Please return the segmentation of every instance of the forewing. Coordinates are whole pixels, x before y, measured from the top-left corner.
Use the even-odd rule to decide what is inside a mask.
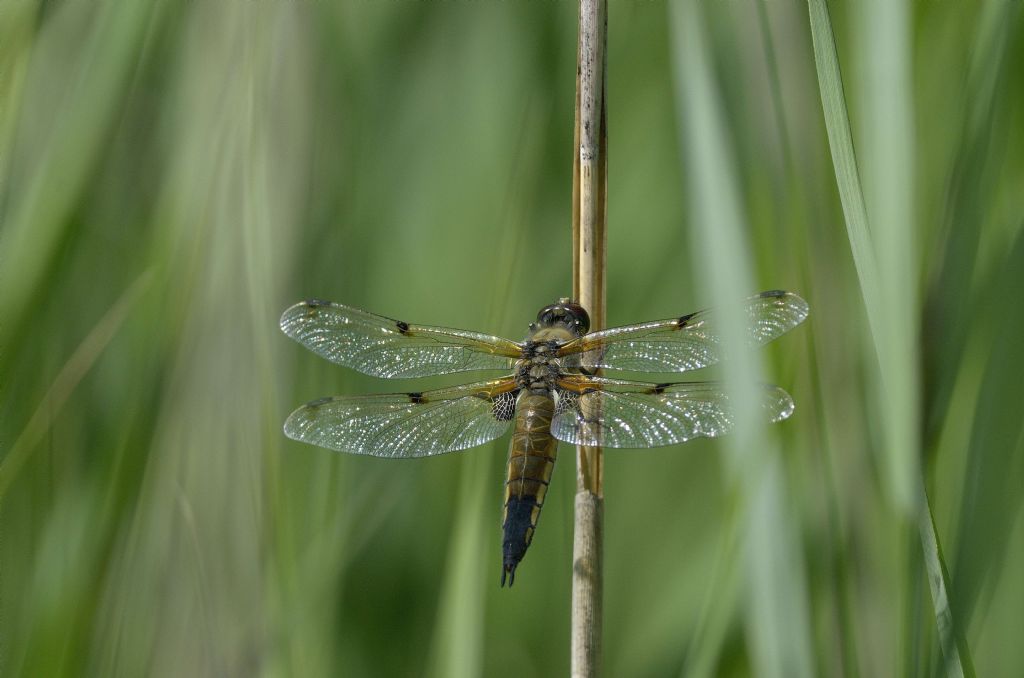
[[[506,431],[513,416],[517,391],[513,380],[508,378],[419,393],[331,397],[313,401],[294,411],[285,422],[284,433],[292,439],[344,452],[394,458],[410,458],[436,455],[477,446],[499,437]]]
[[[327,359],[369,375],[384,378],[408,378],[475,370],[510,369],[522,352],[521,345],[502,338],[460,330],[414,325],[339,304],[311,299],[295,305],[284,311],[279,325],[286,334]]]
[[[573,444],[617,448],[648,448],[679,443],[699,437],[715,437],[730,431],[735,420],[728,398],[721,384],[713,382],[686,382],[654,385],[648,383],[590,377],[568,377],[560,381],[558,404],[552,423],[552,433],[556,438]],[[794,403],[788,393],[774,385],[759,385],[760,413],[764,421],[774,423],[788,418],[794,410]]]
[[[597,331],[567,343],[559,351],[560,356],[579,355],[567,360],[585,367],[644,372],[681,372],[698,369],[718,362],[722,357],[722,332],[718,312],[710,309],[677,318]],[[778,337],[802,322],[808,315],[808,305],[802,298],[790,292],[768,291],[747,299],[744,306],[747,319],[748,343],[751,347],[760,346]]]

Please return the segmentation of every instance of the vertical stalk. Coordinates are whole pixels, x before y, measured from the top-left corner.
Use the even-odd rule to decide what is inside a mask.
[[[606,208],[607,171],[606,86],[607,0],[580,0],[573,173],[573,296],[590,314],[592,330],[605,326]],[[577,490],[575,506],[572,593],[572,626],[571,675],[575,677],[598,676],[601,654],[603,576],[603,460],[601,447],[578,446],[577,451]]]

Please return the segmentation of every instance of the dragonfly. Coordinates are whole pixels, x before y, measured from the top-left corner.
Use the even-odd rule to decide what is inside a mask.
[[[373,395],[345,395],[316,399],[296,409],[284,423],[284,433],[294,440],[348,453],[400,459],[427,457],[476,447],[498,438],[512,427],[504,493],[502,586],[514,583],[515,573],[532,540],[551,480],[559,442],[607,448],[651,448],[724,434],[732,428],[735,417],[728,394],[720,383],[703,381],[653,383],[605,377],[602,372],[681,373],[713,365],[723,358],[722,313],[709,309],[671,318],[590,332],[589,314],[579,303],[564,297],[540,310],[523,342],[470,331],[413,324],[316,298],[298,303],[285,310],[279,323],[284,333],[328,360],[371,376],[389,379],[419,378],[451,373],[502,370],[505,376],[440,389]],[[795,293],[773,289],[753,296],[743,302],[747,346],[760,347],[800,324],[808,315],[809,305]],[[787,419],[795,410],[791,395],[776,385],[760,384],[758,416],[771,423]]]

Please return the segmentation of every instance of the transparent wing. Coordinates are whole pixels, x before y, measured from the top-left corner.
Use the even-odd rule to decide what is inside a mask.
[[[339,304],[317,300],[309,300],[292,306],[284,312],[279,325],[286,334],[327,359],[369,375],[384,378],[409,378],[476,370],[511,369],[514,361],[522,355],[522,347],[517,343],[497,337],[460,330],[414,325]]]
[[[613,448],[647,448],[679,443],[699,437],[716,437],[729,431],[733,425],[733,416],[728,397],[721,384],[713,382],[689,382],[657,384],[590,377],[566,377],[559,381],[558,402],[552,424],[552,433],[557,439],[579,445],[589,445]],[[774,423],[788,418],[794,410],[794,403],[787,392],[774,385],[760,385],[761,413],[765,421]]]
[[[717,313],[712,308],[677,318],[597,331],[565,344],[559,351],[560,356],[579,354],[578,363],[588,367],[643,372],[681,372],[698,369],[718,362],[722,357],[722,335]],[[748,342],[751,347],[760,346],[778,337],[802,322],[808,316],[809,308],[805,301],[793,293],[781,291],[767,291],[747,299],[744,307],[748,320]]]
[[[517,392],[513,378],[508,378],[419,393],[331,397],[313,401],[294,411],[284,423],[284,432],[289,438],[323,447],[350,453],[395,458],[409,458],[436,455],[477,446],[499,437],[506,431],[513,417]]]

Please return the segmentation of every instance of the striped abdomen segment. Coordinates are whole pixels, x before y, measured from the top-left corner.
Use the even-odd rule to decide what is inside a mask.
[[[551,435],[550,428],[555,406],[553,398],[548,394],[539,394],[523,391],[517,402],[515,424],[508,463],[504,511],[503,562],[502,586],[508,576],[510,587],[514,580],[514,572],[531,542],[549,484],[557,453],[557,442]]]

